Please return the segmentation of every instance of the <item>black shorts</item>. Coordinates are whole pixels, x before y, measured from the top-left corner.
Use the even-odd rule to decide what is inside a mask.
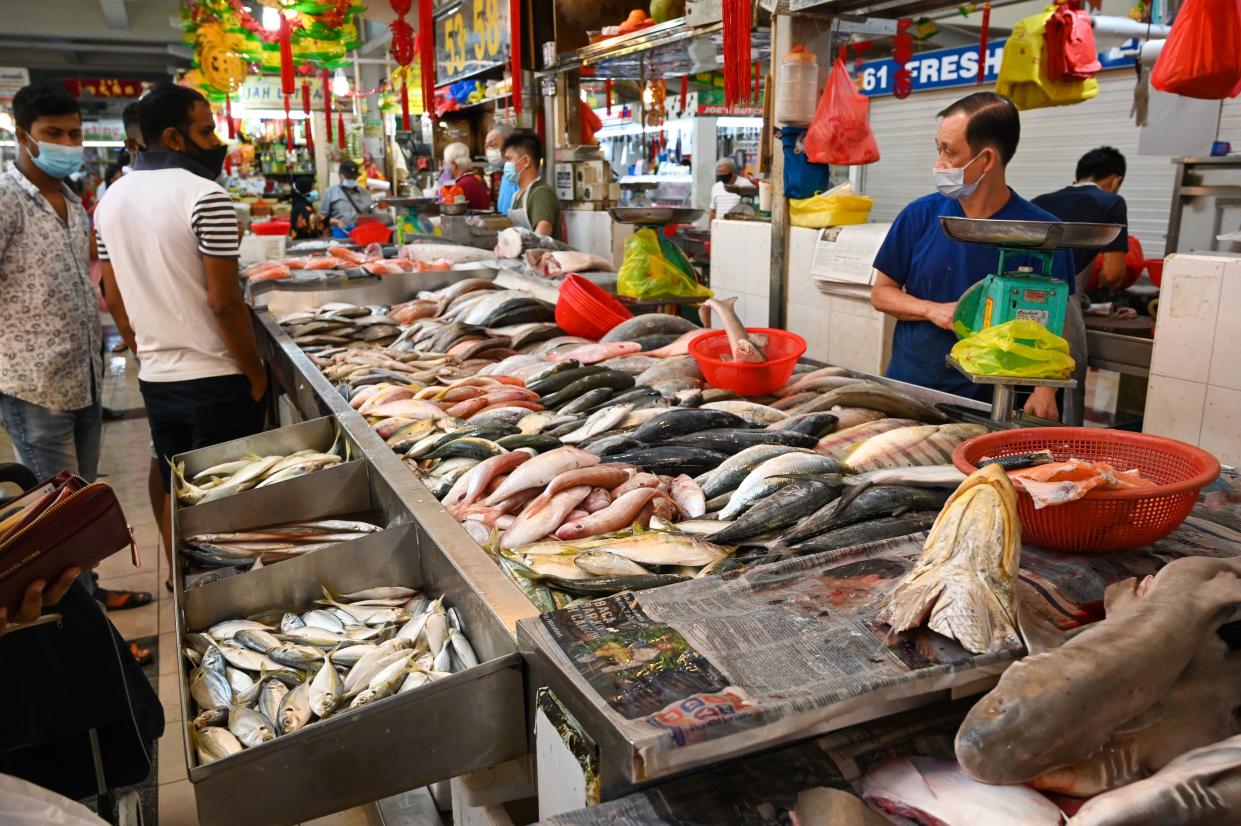
[[[171,474],[170,459],[181,453],[262,432],[265,420],[265,404],[252,400],[249,380],[239,374],[183,381],[163,382],[139,382],[146,408],[152,438],[165,487],[170,490]]]

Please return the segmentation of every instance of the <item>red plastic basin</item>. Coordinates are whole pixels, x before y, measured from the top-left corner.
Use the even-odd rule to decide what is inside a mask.
[[[632,313],[616,298],[589,280],[576,274],[571,274],[563,278],[555,311],[556,323],[568,334],[597,340],[617,325],[632,317]]]
[[[364,246],[373,243],[385,244],[391,239],[392,229],[377,221],[372,222],[359,222],[348,234],[355,244]]]
[[[707,382],[714,387],[730,390],[745,396],[760,396],[768,394],[784,385],[788,380],[798,359],[806,352],[807,342],[798,335],[782,330],[767,328],[746,328],[748,333],[767,336],[767,344],[764,350],[768,361],[756,363],[742,363],[722,360],[723,356],[730,355],[731,351],[726,332],[722,330],[693,338],[689,344],[689,352],[696,360]]]
[[[264,236],[283,236],[289,233],[291,225],[289,221],[284,221],[275,220],[263,222],[252,223],[250,228],[255,235]]]

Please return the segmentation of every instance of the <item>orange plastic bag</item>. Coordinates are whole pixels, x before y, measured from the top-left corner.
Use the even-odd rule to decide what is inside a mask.
[[[813,121],[804,138],[804,146],[807,158],[813,163],[837,165],[857,165],[874,163],[880,159],[879,149],[868,121],[869,99],[856,90],[843,62],[837,58],[816,109]]]
[[[1151,76],[1151,85],[1158,90],[1194,98],[1216,100],[1241,95],[1241,0],[1186,0],[1175,20],[1167,42],[1158,57]]]

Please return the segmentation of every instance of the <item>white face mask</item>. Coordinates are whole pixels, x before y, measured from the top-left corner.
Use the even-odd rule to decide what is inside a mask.
[[[968,184],[964,182],[965,169],[981,156],[981,152],[962,167],[944,169],[934,168],[933,173],[936,188],[939,193],[952,200],[960,200],[972,196],[986,173],[979,177],[978,181]]]
[[[503,157],[501,150],[497,148],[486,148],[486,156],[488,163],[494,166],[502,163]]]

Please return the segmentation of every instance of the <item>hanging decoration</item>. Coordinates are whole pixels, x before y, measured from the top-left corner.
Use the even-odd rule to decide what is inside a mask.
[[[329,72],[326,68],[321,70],[321,80],[323,88],[325,124],[326,128],[326,140],[330,146],[333,139],[332,104],[332,98],[331,81]]]
[[[236,139],[236,128],[231,111],[231,94],[226,94],[224,109],[227,127],[227,133],[230,140]]]
[[[338,147],[342,150],[346,149],[346,137],[343,114],[338,114],[337,127],[338,143]]]
[[[609,116],[612,114],[612,104],[613,82],[610,78],[605,81],[605,90],[606,112]]]
[[[982,85],[986,74],[985,70],[989,36],[989,32],[991,12],[991,2],[985,2],[982,7],[982,17],[980,29],[980,40],[978,62],[978,85]]]
[[[421,62],[422,95],[426,111],[434,122],[436,118],[435,95],[435,82],[436,62],[432,0],[418,0],[419,20],[417,42]]]
[[[311,91],[308,78],[303,78],[301,85],[302,105],[303,113],[309,118],[311,114]]]
[[[292,25],[287,16],[281,12],[280,17],[279,42],[280,64],[280,71],[282,92],[286,97],[293,94],[295,90],[293,49],[292,48]]]
[[[683,116],[688,106],[688,75],[683,75],[680,80],[679,101],[679,116]]]
[[[515,115],[520,115],[522,111],[522,62],[521,45],[522,41],[521,20],[521,0],[509,0],[511,68],[511,95]]]
[[[286,148],[291,152],[294,147],[292,132],[292,126],[290,112],[290,100],[288,94],[283,95],[284,113],[284,127],[286,143]]]
[[[751,33],[752,11],[751,0],[722,0],[723,16],[723,33],[724,87],[725,105],[731,107],[741,102],[748,96],[749,86],[747,71],[751,66]]]
[[[389,26],[391,33],[390,54],[399,66],[403,68],[407,67],[413,62],[416,48],[416,40],[413,28],[404,18],[412,8],[412,0],[388,0],[397,17]],[[409,107],[408,82],[407,77],[400,80],[400,107],[403,131],[411,131]]]
[[[893,96],[898,99],[905,99],[912,92],[913,84],[912,74],[907,66],[913,55],[913,46],[914,36],[909,32],[913,21],[909,18],[902,18],[897,21],[897,32],[893,40],[893,59],[898,67],[893,76]]]
[[[761,60],[755,60],[754,65],[753,90],[752,97],[754,103],[761,102],[761,78],[762,64]]]

